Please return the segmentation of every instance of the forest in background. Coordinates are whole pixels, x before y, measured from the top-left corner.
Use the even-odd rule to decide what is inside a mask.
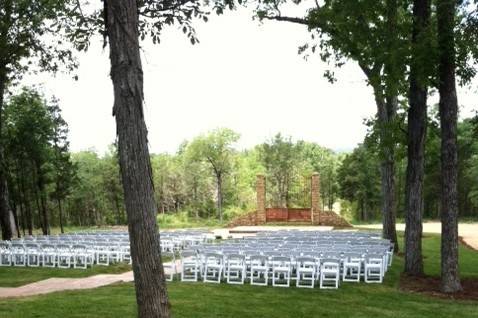
[[[267,178],[268,205],[278,207],[307,207],[311,198],[302,193],[309,191],[308,182],[313,171],[320,173],[320,188],[323,210],[335,210],[350,220],[360,222],[377,221],[381,218],[380,165],[380,150],[374,120],[370,118],[368,135],[351,153],[338,153],[314,143],[293,139],[280,134],[250,149],[239,150],[235,147],[240,135],[228,128],[219,128],[183,142],[174,154],[163,153],[151,155],[156,200],[159,214],[187,216],[192,219],[215,219],[228,221],[242,214],[255,210],[255,183],[257,174],[265,174]],[[2,137],[4,141],[11,203],[20,232],[27,234],[39,228],[47,234],[51,227],[78,226],[93,226],[127,224],[116,144],[112,144],[107,152],[100,154],[94,150],[71,152],[69,148],[67,123],[62,118],[58,99],[47,100],[39,91],[27,88],[9,98],[5,108],[5,126]],[[459,208],[461,217],[476,219],[478,212],[478,116],[460,121],[458,125],[459,147]],[[429,110],[426,148],[424,198],[424,217],[438,219],[440,211],[440,147],[439,124],[436,107]],[[405,116],[401,116],[403,128],[396,135],[396,177],[397,217],[404,217],[404,208],[406,159]]]

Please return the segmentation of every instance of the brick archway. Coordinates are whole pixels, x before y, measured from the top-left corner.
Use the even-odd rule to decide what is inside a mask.
[[[266,179],[264,175],[257,175],[256,184],[257,201],[256,220],[258,224],[264,224],[270,222],[309,222],[312,224],[319,224],[321,215],[320,206],[320,178],[318,173],[314,173],[310,178],[310,192],[311,190],[310,199],[311,197],[310,207],[294,208],[280,208],[274,207],[268,208],[266,205]]]

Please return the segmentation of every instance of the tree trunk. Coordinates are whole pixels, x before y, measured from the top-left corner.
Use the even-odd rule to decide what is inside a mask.
[[[423,39],[429,24],[430,14],[430,0],[414,0],[413,11],[413,25],[412,44],[415,48],[412,52],[412,60],[410,68],[409,108],[408,113],[408,157],[406,187],[406,199],[405,212],[406,216],[405,243],[405,272],[410,275],[417,276],[423,275],[422,242],[423,190],[424,166],[424,150],[426,134],[427,118],[427,85],[425,84],[426,76],[423,71],[424,67],[423,62],[419,57],[422,53],[417,47]]]
[[[396,191],[395,186],[395,143],[393,139],[392,124],[395,119],[398,101],[396,96],[386,101],[381,97],[379,92],[375,91],[378,119],[379,123],[381,156],[380,170],[381,174],[381,186],[382,222],[382,234],[385,239],[389,239],[394,245],[394,250],[398,252],[398,243],[396,229],[396,204],[395,195]]]
[[[114,90],[114,106],[113,113],[116,119],[118,140],[118,147],[126,211],[127,213],[138,313],[140,318],[170,317],[170,306],[167,294],[163,265],[161,259],[159,234],[156,219],[156,207],[150,158],[148,148],[147,131],[143,111],[143,77],[138,38],[138,15],[137,0],[126,0],[120,1],[106,0],[106,27],[109,40],[111,68],[111,74]]]
[[[117,193],[113,194],[113,198],[115,206],[116,212],[117,222],[116,220],[117,225],[120,225],[121,223],[121,209],[119,199]]]
[[[459,277],[458,254],[458,190],[457,186],[458,172],[457,127],[457,117],[458,107],[455,76],[455,53],[454,34],[455,0],[438,0],[437,5],[438,36],[439,50],[439,92],[440,96],[439,109],[441,128],[441,149],[442,193],[441,220],[442,226],[441,249],[441,288],[443,292],[450,293],[462,290]]]
[[[64,233],[63,218],[63,214],[61,200],[59,199],[57,199],[59,214],[59,220],[61,232],[62,234]]]
[[[18,210],[17,204],[14,199],[13,201],[12,199],[11,208],[13,216],[14,223],[15,235],[19,238],[21,238],[21,234],[19,225]]]
[[[196,183],[194,181],[193,186],[193,200],[194,204],[193,205],[195,213],[195,218],[197,222],[199,219],[199,211],[197,201],[198,201],[197,196],[197,189],[198,187]]]
[[[223,201],[222,194],[222,176],[221,174],[217,174],[217,206],[219,218],[222,223],[223,218],[222,211],[222,199]]]
[[[42,229],[43,235],[49,235],[50,233],[50,228],[48,210],[46,204],[46,195],[45,182],[44,177],[42,173],[41,168],[39,163],[35,163],[36,167],[37,177],[37,183],[40,199],[40,203],[42,223]]]
[[[26,232],[26,230],[25,232],[26,226],[26,221],[25,210],[23,200],[22,198],[19,203],[19,206],[21,218],[20,222],[23,235],[24,237]]]
[[[381,164],[382,222],[383,228],[382,234],[384,238],[389,239],[394,245],[394,251],[398,252],[399,249],[396,230],[396,207],[395,152],[396,146],[394,130],[394,123],[396,119],[398,104],[399,83],[402,76],[398,65],[397,56],[398,35],[396,31],[398,23],[398,5],[397,0],[386,0],[386,9],[387,28],[389,35],[386,42],[387,56],[384,63],[385,79],[385,92],[381,103],[377,102],[378,110],[377,110],[380,127],[381,155],[382,153]]]
[[[0,225],[2,233],[2,240],[11,240],[15,235],[11,220],[13,216],[9,205],[8,190],[4,160],[3,145],[2,139],[0,138]],[[4,98],[6,83],[6,70],[4,65],[0,65],[0,137],[2,132],[3,122],[3,114]]]
[[[26,191],[25,184],[25,178],[23,173],[23,169],[19,168],[19,170],[21,174],[20,179],[21,177],[21,183],[20,181],[22,195],[25,207],[26,221],[26,226],[28,230],[28,234],[31,235],[33,234],[33,219],[30,201],[30,199]]]

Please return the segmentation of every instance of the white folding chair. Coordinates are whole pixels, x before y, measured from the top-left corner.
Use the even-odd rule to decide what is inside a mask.
[[[322,289],[333,288],[337,289],[339,285],[340,273],[340,260],[336,259],[323,259],[321,264],[320,273],[320,288]]]
[[[17,243],[13,243],[11,246],[13,265],[16,266],[21,266],[23,267],[27,265],[27,260],[25,247],[23,244]]]
[[[361,268],[362,260],[362,256],[358,254],[347,254],[345,257],[343,264],[342,281],[351,282],[360,282]]]
[[[0,266],[11,266],[12,264],[12,251],[11,251],[9,243],[5,242],[0,242]]]
[[[217,253],[205,253],[205,264],[203,281],[206,282],[216,283],[220,283],[222,275],[224,268],[224,255]]]
[[[27,261],[27,265],[30,267],[39,267],[41,264],[42,253],[40,248],[38,244],[30,243],[26,243],[25,246]]]
[[[317,266],[316,259],[312,257],[307,257],[297,257],[296,262],[296,287],[302,288],[314,288],[316,274],[317,270]]]
[[[226,269],[227,283],[232,284],[244,284],[246,273],[246,267],[245,256],[240,254],[228,254],[227,257]]]
[[[89,254],[85,245],[75,244],[74,246],[73,244],[71,251],[73,259],[73,264],[74,268],[77,268],[86,269],[88,265],[88,262]]]
[[[292,266],[290,257],[282,256],[274,256],[271,258],[272,264],[272,286],[277,287],[290,287],[290,281]]]
[[[190,251],[186,250],[181,253],[181,281],[186,282],[197,282],[199,274],[200,268],[199,259],[197,253],[194,251]]]
[[[161,253],[162,258],[167,258],[168,260],[169,261],[163,263],[163,265],[165,276],[166,281],[173,281],[174,277],[176,273],[176,264],[174,252],[166,251]]]
[[[55,246],[51,244],[43,244],[41,245],[42,257],[42,266],[45,267],[49,267],[53,268],[56,267],[57,263],[57,254]]]
[[[57,264],[59,268],[70,268],[71,266],[71,262],[72,254],[70,248],[70,246],[66,244],[58,244],[56,248],[57,256]]]
[[[96,243],[95,252],[96,250],[96,264],[99,265],[105,266],[109,266],[110,262],[110,247],[108,243]]]
[[[382,283],[384,271],[383,270],[384,263],[383,256],[381,255],[367,255],[366,258],[364,268],[364,279],[366,283]]]
[[[268,272],[269,270],[268,257],[263,255],[250,255],[250,285],[268,286]]]

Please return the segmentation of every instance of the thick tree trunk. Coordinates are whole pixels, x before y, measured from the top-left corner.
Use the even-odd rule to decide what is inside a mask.
[[[442,202],[441,220],[442,226],[441,251],[441,287],[443,292],[451,293],[461,290],[461,285],[459,277],[458,254],[458,187],[457,183],[458,175],[457,126],[457,117],[458,107],[455,76],[455,55],[454,32],[455,0],[438,0],[437,5],[438,36],[440,61],[439,68],[439,91],[440,97],[439,108],[441,127],[441,140]]]
[[[406,184],[406,191],[405,216],[406,220],[405,239],[405,272],[410,275],[417,276],[423,275],[422,242],[423,190],[424,166],[424,150],[426,134],[427,118],[427,85],[425,84],[426,76],[423,71],[424,67],[424,61],[418,57],[422,52],[417,47],[423,39],[424,35],[429,24],[430,14],[430,0],[414,0],[413,11],[414,18],[413,23],[412,45],[414,46],[410,71],[409,105],[408,116],[408,158]]]
[[[3,143],[0,137],[0,225],[2,233],[2,240],[11,240],[15,235],[15,231],[11,221],[13,217],[12,212],[9,205],[8,190],[5,168],[3,148]],[[0,136],[2,135],[3,117],[4,97],[6,85],[6,74],[5,66],[0,65]]]
[[[106,27],[109,40],[111,67],[111,74],[114,90],[114,108],[113,113],[116,119],[120,165],[128,223],[139,318],[170,317],[170,309],[160,251],[160,242],[156,218],[156,208],[150,159],[148,147],[147,132],[143,111],[143,77],[138,38],[138,17],[137,0],[126,0],[120,1],[106,0]]]

